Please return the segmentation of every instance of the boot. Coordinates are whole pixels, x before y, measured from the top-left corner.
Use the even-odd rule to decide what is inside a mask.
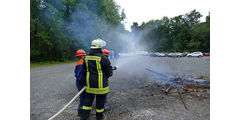
[[[80,117],[81,119],[79,120],[87,120],[90,115],[90,110],[80,110]]]
[[[84,119],[80,118],[80,120],[86,120],[88,119]]]
[[[96,119],[99,120],[103,120],[104,116],[102,112],[100,113],[96,113]]]

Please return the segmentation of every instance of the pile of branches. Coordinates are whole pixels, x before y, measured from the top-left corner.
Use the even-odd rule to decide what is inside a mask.
[[[190,76],[184,76],[178,75],[164,74],[154,71],[148,68],[145,69],[149,71],[154,74],[155,74],[155,77],[152,79],[156,79],[153,81],[156,81],[158,84],[163,85],[163,89],[162,90],[167,94],[169,94],[172,89],[174,91],[172,92],[177,92],[185,108],[186,109],[188,110],[187,106],[182,95],[182,93],[192,93],[197,96],[199,97],[201,96],[205,96],[205,93],[208,93],[209,95],[210,81],[207,81],[201,78],[198,78]]]

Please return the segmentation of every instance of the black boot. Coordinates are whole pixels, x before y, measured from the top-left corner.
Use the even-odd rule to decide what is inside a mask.
[[[104,116],[102,112],[100,113],[96,113],[96,119],[99,120],[103,120]]]
[[[87,120],[90,115],[90,110],[80,110],[80,115],[81,119],[79,120]]]
[[[88,119],[84,119],[80,118],[80,120],[86,120]]]

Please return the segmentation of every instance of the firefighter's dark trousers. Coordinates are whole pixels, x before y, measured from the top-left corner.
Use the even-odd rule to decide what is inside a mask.
[[[107,94],[99,95],[92,94],[88,93],[87,92],[83,103],[83,105],[82,110],[80,114],[80,117],[84,120],[88,119],[88,118],[90,114],[91,109],[93,108],[91,108],[95,95],[96,97],[96,116],[97,120],[101,120],[103,119],[104,105],[104,104],[106,97]]]

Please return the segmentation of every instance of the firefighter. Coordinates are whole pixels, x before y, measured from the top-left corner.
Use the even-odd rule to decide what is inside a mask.
[[[102,52],[107,58],[109,57],[110,53],[107,49],[103,49]],[[108,109],[108,106],[106,106],[107,102],[107,94],[104,102],[105,108],[106,109]],[[115,65],[112,69],[115,70],[117,69]]]
[[[103,49],[102,52],[107,58],[109,57],[110,53],[107,49]],[[116,70],[118,68],[115,66],[111,69]]]
[[[106,57],[109,57],[110,53],[107,49],[103,49],[102,52]]]
[[[82,110],[80,114],[81,118],[81,119],[85,120],[89,117],[91,109],[92,104],[95,97],[96,95],[96,116],[97,120],[102,120],[104,117],[103,113],[104,111],[104,102],[106,98],[107,93],[109,93],[108,79],[111,75],[112,77],[113,70],[111,64],[109,60],[106,56],[102,54],[102,50],[101,48],[106,45],[105,41],[104,41],[100,39],[95,39],[97,40],[93,40],[91,44],[89,56],[86,56],[83,65],[83,72],[84,78],[86,81],[86,95],[83,104]]]
[[[79,92],[85,85],[85,81],[83,79],[83,74],[81,73],[83,66],[84,59],[86,55],[85,51],[83,50],[77,50],[76,53],[76,57],[78,57],[78,61],[75,68],[75,69],[76,85]],[[83,104],[84,97],[86,96],[86,92],[85,91],[80,95],[80,99],[78,109],[78,116],[80,116],[80,109],[82,108]]]

